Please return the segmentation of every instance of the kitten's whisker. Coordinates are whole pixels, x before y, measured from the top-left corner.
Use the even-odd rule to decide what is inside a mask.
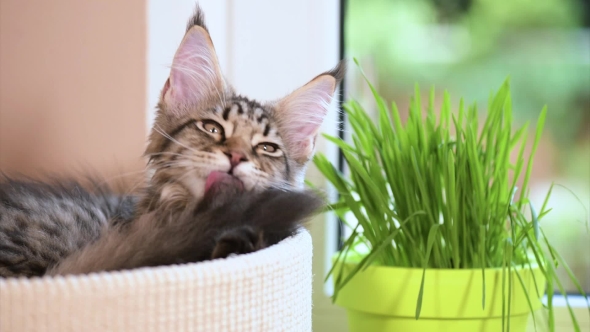
[[[215,162],[211,162],[214,156],[208,153],[203,153],[205,154],[201,156],[193,155],[180,155],[180,158],[179,158],[172,160],[163,160],[159,162],[161,163],[180,162],[185,162],[195,164],[202,166],[222,166]]]
[[[198,167],[205,168],[210,165],[200,163],[196,163],[190,160],[179,160],[175,161],[164,162],[156,164],[158,167],[177,168],[193,168]]]
[[[219,156],[214,153],[208,152],[202,152],[201,154],[197,154],[187,155],[187,159],[194,160],[196,159],[194,158],[198,158],[196,161],[200,161],[199,159],[210,161],[219,158]]]
[[[185,178],[189,175],[192,175],[193,173],[196,169],[194,166],[193,168],[189,168],[184,174],[177,178],[172,178],[171,180],[176,183],[180,182],[181,180]]]
[[[192,148],[180,142],[172,137],[168,134],[163,131],[157,124],[154,128],[155,131],[159,133],[164,137],[177,144],[191,151],[192,152],[199,153],[199,151]]]
[[[159,152],[155,153],[145,154],[145,156],[158,156],[165,155],[180,156],[184,156],[183,154],[179,153],[172,152],[168,152],[164,151],[166,152]]]
[[[289,191],[295,189],[295,185],[294,187],[290,182],[284,180],[272,179],[272,182],[270,174],[261,171],[256,169],[253,169],[252,173],[254,173],[253,175],[257,177],[257,181],[255,184],[255,186],[260,183],[261,178],[262,179],[266,180],[266,182],[265,186],[269,188],[277,189],[285,191]]]
[[[274,183],[270,183],[270,188],[276,189],[284,191],[290,191],[294,189],[296,188],[290,184],[283,184],[279,183],[275,184]]]
[[[166,151],[162,152],[159,152],[147,154],[144,155],[147,156],[168,155],[173,155],[186,157],[199,156],[202,158],[205,157],[210,158],[214,156],[215,156],[215,154],[210,152],[200,151],[194,151],[194,156],[193,154],[189,155],[173,152]]]

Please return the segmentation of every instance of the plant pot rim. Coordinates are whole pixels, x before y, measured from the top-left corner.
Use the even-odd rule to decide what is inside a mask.
[[[421,319],[484,319],[502,316],[502,283],[507,284],[504,293],[508,295],[508,285],[510,280],[512,294],[511,315],[529,315],[530,307],[518,277],[522,278],[524,284],[533,308],[538,309],[541,305],[541,300],[545,287],[545,278],[539,266],[531,264],[530,266],[512,268],[509,275],[507,267],[503,272],[502,268],[482,269],[431,269],[395,267],[372,265],[360,271],[344,286],[340,290],[334,303],[349,310],[354,310],[373,314],[411,318],[415,317],[417,301],[423,275],[425,276],[421,315]],[[357,264],[353,262],[345,262],[343,269],[344,276]],[[336,263],[335,276],[340,272],[341,263]],[[483,277],[485,274],[485,301],[483,297],[484,287]],[[481,303],[485,302],[485,308]]]
[[[472,268],[441,268],[427,267],[426,270],[431,270],[444,271],[456,273],[462,273],[460,272],[471,273],[474,271],[482,271],[482,267]],[[372,264],[365,268],[377,268],[396,269],[411,270],[422,271],[425,269],[422,267],[413,267],[395,266],[376,264]],[[511,269],[535,269],[539,268],[539,264],[536,260],[532,259],[527,262],[515,264]],[[356,265],[360,262],[360,258],[365,256],[356,254],[354,255],[349,254],[343,262],[347,265]],[[490,271],[501,271],[508,268],[498,267],[487,267],[483,270]],[[335,262],[338,255],[339,251],[332,256],[332,261],[334,265]]]

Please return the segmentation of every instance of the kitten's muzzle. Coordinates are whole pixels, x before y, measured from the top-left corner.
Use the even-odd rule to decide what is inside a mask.
[[[244,153],[237,151],[232,151],[223,153],[229,158],[231,167],[228,173],[232,174],[234,168],[242,162],[244,162],[248,161],[248,159]]]

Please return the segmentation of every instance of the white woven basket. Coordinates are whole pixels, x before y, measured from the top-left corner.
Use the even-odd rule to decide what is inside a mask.
[[[297,235],[269,248],[250,254],[202,263],[94,274],[85,276],[49,277],[30,279],[0,279],[0,332],[53,331],[143,331],[311,331],[311,281],[312,251],[311,236],[303,229]]]

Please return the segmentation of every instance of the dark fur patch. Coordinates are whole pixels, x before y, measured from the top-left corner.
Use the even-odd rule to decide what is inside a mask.
[[[250,253],[265,247],[262,231],[257,233],[251,226],[241,226],[239,227],[230,229],[224,232],[217,238],[216,243],[211,256],[212,259],[225,258],[233,254],[243,254]]]
[[[222,117],[223,119],[227,121],[232,108],[233,107],[226,107],[223,112]]]
[[[264,115],[266,114],[262,114],[256,119],[259,124],[262,124],[264,120],[267,120],[268,122],[268,116]]]
[[[197,3],[193,14],[191,18],[188,20],[186,29],[187,33],[193,26],[199,26],[208,31],[207,27],[206,27],[204,14],[202,10],[198,4]]]

